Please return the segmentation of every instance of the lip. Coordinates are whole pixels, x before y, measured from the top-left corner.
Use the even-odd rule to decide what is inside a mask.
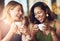
[[[16,16],[18,18],[21,16]]]
[[[41,19],[39,19],[40,22],[44,22],[43,21],[42,17]]]
[[[15,15],[18,17],[20,17],[20,15]]]
[[[19,18],[21,18],[23,16],[19,15],[15,15]]]
[[[42,20],[42,18],[37,19],[40,20]]]

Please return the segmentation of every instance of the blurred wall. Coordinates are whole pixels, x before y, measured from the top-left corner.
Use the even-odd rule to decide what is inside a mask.
[[[29,11],[31,7],[34,3],[35,3],[39,1],[44,2],[49,6],[51,10],[51,0],[31,0],[33,1],[29,0]],[[48,3],[49,4],[47,4],[47,3]]]
[[[39,1],[45,2],[50,8],[52,11],[58,15],[58,19],[60,19],[60,0],[13,0],[14,1],[16,1],[22,4],[23,6],[23,8],[26,16],[27,15],[29,14],[29,10],[30,10],[33,4]],[[0,0],[0,15],[4,7],[4,4],[6,6],[9,1],[12,1],[12,0]]]

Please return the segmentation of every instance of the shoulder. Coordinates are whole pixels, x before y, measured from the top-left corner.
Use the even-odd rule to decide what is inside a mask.
[[[60,29],[60,20],[56,20],[56,27],[59,27]]]
[[[0,27],[4,24],[3,20],[0,20]]]
[[[60,30],[60,20],[55,20],[53,21],[52,21],[51,25],[52,27],[56,27],[57,30],[59,28]]]
[[[7,25],[2,21],[4,20],[0,20],[0,29],[1,33],[3,28],[4,30],[3,26],[4,27]]]
[[[59,37],[60,35],[60,20],[56,20],[56,32]]]
[[[56,31],[60,33],[60,20],[56,20],[55,24],[56,28]]]
[[[56,23],[60,23],[60,20],[56,20]]]

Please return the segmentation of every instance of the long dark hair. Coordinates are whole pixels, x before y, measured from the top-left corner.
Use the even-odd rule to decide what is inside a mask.
[[[34,4],[31,8],[29,16],[31,22],[33,23],[40,24],[40,23],[35,17],[34,13],[34,9],[35,7],[39,7],[43,10],[45,11],[43,12],[48,12],[45,14],[48,14],[48,17],[45,17],[50,21],[51,21],[55,19],[56,17],[57,19],[57,15],[52,12],[48,6],[48,5],[43,2],[38,2]]]

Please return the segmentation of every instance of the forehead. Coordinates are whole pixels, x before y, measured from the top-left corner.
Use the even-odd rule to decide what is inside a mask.
[[[39,7],[35,7],[34,10],[34,12],[41,11],[42,10],[41,7],[37,6]]]
[[[11,10],[16,9],[21,9],[21,6],[20,5],[17,5],[9,7]]]
[[[22,6],[18,5],[14,8],[17,9],[21,9],[21,7]]]

